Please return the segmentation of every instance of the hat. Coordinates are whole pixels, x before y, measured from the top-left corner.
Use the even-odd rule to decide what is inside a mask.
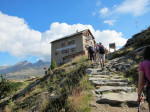
[[[101,41],[100,43],[99,41],[99,45],[102,45]]]

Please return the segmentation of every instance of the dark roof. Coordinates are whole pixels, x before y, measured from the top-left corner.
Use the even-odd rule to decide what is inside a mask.
[[[67,38],[77,35],[81,34],[88,30],[91,34],[93,37],[94,39],[94,37],[90,31],[89,29],[85,29],[85,30],[74,33],[60,38],[53,41],[51,43],[61,40],[65,38]]]

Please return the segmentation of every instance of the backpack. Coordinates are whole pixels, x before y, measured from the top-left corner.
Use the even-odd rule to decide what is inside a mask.
[[[101,54],[105,54],[105,50],[103,46],[99,46],[99,53]]]
[[[99,49],[99,45],[96,46],[96,50],[98,53]]]
[[[93,48],[93,47],[90,46],[89,49],[89,53],[92,54],[95,52]]]

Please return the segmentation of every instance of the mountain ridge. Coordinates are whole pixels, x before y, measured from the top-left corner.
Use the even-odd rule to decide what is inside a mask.
[[[23,80],[31,76],[39,76],[44,75],[44,71],[43,69],[45,66],[48,70],[49,65],[50,67],[50,62],[45,62],[41,60],[40,60],[35,63],[31,63],[26,60],[24,61],[22,61],[10,66],[1,66],[0,69],[0,73],[4,75],[3,76],[7,79],[10,79],[15,80],[15,79],[19,80],[17,79],[21,80],[19,79]]]

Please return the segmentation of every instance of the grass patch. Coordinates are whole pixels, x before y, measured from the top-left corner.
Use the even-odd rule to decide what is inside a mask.
[[[138,70],[138,65],[134,65],[136,66],[132,66],[134,67],[124,73],[124,77],[128,78],[131,83],[135,85],[139,84],[138,83],[138,73],[139,75]]]
[[[133,46],[130,46],[130,47],[124,50],[120,51],[115,51],[112,59],[117,58],[123,56],[127,54],[135,49]]]
[[[74,89],[71,96],[68,97],[67,104],[68,112],[91,112],[91,109],[89,105],[89,102],[93,97],[91,90],[94,89],[94,86],[92,85],[91,84],[88,80],[88,77],[86,75],[80,82],[80,86]]]

